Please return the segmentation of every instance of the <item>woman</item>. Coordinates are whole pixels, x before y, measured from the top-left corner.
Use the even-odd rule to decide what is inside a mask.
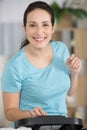
[[[75,92],[77,85],[77,81],[78,75],[80,68],[80,59],[73,54],[70,57],[68,50],[66,46],[63,42],[58,41],[54,42],[54,41],[51,42],[53,31],[54,33],[54,17],[53,12],[49,5],[46,3],[41,1],[37,1],[30,4],[27,8],[24,13],[23,23],[24,29],[27,39],[23,44],[21,47],[21,49],[14,57],[9,60],[7,64],[3,73],[2,80],[2,86],[3,96],[4,108],[7,119],[11,121],[14,121],[25,118],[41,116],[50,115],[62,115],[67,116],[66,101],[67,94],[71,95]]]

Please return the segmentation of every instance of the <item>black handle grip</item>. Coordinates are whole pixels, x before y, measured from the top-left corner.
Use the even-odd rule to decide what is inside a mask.
[[[40,126],[53,125],[65,125],[66,127],[66,125],[70,126],[68,125],[73,126],[77,126],[75,127],[79,128],[79,130],[83,127],[83,124],[81,119],[77,118],[70,118],[62,116],[38,116],[40,117],[28,118],[19,120],[15,122],[15,128],[17,128],[21,126],[26,127],[30,127],[35,129],[33,130],[37,129],[36,130],[40,128]]]

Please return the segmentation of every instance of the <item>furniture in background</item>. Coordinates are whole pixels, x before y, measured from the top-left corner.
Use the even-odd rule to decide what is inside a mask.
[[[66,98],[68,99],[67,102],[69,112],[69,116],[81,117],[84,121],[84,125],[86,121],[87,123],[87,99],[86,101],[87,97],[87,28],[67,28],[63,29],[65,28],[59,29],[57,28],[53,36],[53,40],[60,40],[64,41],[67,45],[71,54],[74,53],[81,59],[81,70],[79,74],[78,89],[74,95],[70,97]]]

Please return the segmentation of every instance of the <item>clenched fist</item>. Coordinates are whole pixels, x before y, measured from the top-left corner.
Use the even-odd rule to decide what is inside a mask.
[[[71,73],[76,74],[78,74],[81,68],[81,60],[74,54],[73,54],[67,59],[66,63],[69,68],[71,72]]]

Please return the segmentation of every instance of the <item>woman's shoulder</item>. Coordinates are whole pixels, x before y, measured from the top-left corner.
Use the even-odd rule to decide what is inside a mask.
[[[66,43],[65,43],[61,41],[52,41],[51,44],[53,48],[55,51],[60,50],[61,51],[67,48]]]
[[[17,52],[14,56],[10,57],[10,58],[7,62],[6,67],[10,67],[8,68],[13,67],[15,68],[20,67],[21,63],[22,65],[23,59],[23,50],[21,50]]]
[[[52,41],[50,42],[52,46],[57,47],[65,47],[66,45],[66,43],[62,41]]]

